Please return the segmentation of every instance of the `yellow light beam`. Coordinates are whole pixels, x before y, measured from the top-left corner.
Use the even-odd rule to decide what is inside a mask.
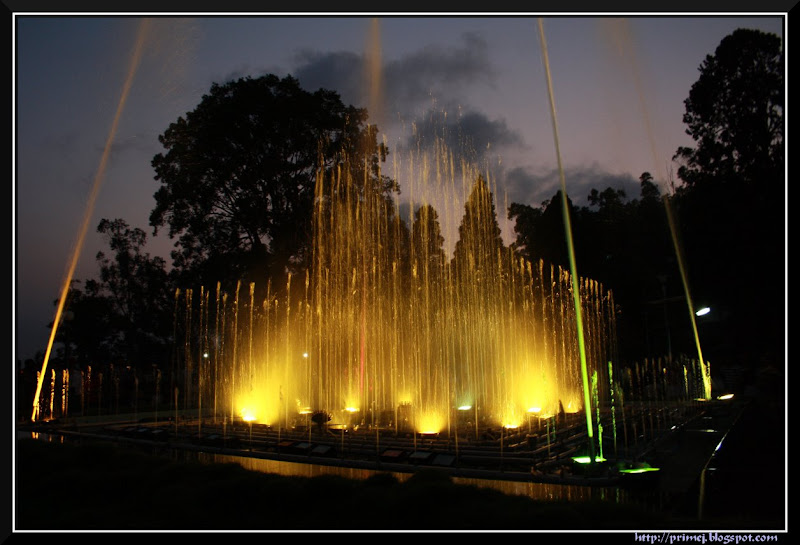
[[[127,100],[134,76],[140,62],[144,42],[149,24],[149,19],[142,19],[140,23],[136,42],[127,76],[101,159],[85,211],[66,277],[63,283],[61,293],[37,385],[33,401],[33,407],[31,420],[36,421],[38,414],[39,399],[55,337],[69,290],[93,212],[96,200],[101,187],[111,148],[125,104]]]

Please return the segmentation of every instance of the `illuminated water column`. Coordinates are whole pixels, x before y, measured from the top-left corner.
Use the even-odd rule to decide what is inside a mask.
[[[561,408],[572,413],[583,408],[573,287],[577,281],[587,325],[587,366],[603,376],[611,347],[608,295],[600,285],[543,262],[530,263],[496,241],[490,186],[474,169],[466,168],[456,174],[444,153],[445,165],[425,164],[440,176],[434,186],[445,192],[462,184],[464,209],[442,213],[443,221],[461,220],[464,244],[453,260],[443,254],[434,207],[423,199],[407,222],[399,217],[396,206],[364,179],[356,177],[346,161],[337,170],[318,173],[313,220],[313,258],[310,270],[289,276],[284,287],[249,290],[249,298],[241,298],[238,283],[230,306],[227,293],[217,293],[214,328],[219,331],[219,364],[214,387],[232,416],[283,428],[306,422],[310,410],[330,413],[331,423],[346,426],[378,426],[437,433],[472,423],[477,437],[479,427],[516,428],[535,416],[548,419]],[[185,328],[209,328],[210,301],[202,304],[205,319],[192,318],[195,309],[187,298]],[[598,397],[604,397],[605,381],[600,381]],[[187,331],[186,353],[194,351]],[[192,358],[183,356],[186,367],[193,365]]]

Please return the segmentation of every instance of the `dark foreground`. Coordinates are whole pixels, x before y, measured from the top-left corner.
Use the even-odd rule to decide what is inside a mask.
[[[744,411],[707,467],[703,485],[703,516],[700,520],[696,507],[699,479],[693,485],[683,509],[613,503],[606,500],[571,502],[533,500],[527,497],[506,495],[496,490],[454,484],[449,476],[432,468],[421,470],[403,483],[386,473],[360,481],[331,476],[309,478],[280,476],[249,471],[236,464],[208,464],[190,461],[177,461],[102,442],[57,443],[26,439],[16,441],[16,530],[258,530],[262,531],[355,530],[405,531],[412,530],[570,530],[610,530],[629,531],[649,529],[782,531],[786,528],[785,507],[784,430],[780,408],[754,404]]]
[[[53,443],[31,440],[19,440],[17,491],[17,529],[74,529],[181,530],[204,529],[235,530],[346,530],[477,529],[516,530],[547,529],[632,529],[644,525],[654,528],[665,523],[661,516],[638,507],[586,501],[578,503],[538,502],[522,496],[508,496],[496,490],[453,484],[449,476],[434,469],[422,470],[402,483],[390,474],[380,474],[361,481],[332,476],[288,477],[249,471],[236,464],[206,464],[190,461],[177,462],[104,443],[89,444]]]

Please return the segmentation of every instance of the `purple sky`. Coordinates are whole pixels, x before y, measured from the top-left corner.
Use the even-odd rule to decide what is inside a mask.
[[[140,21],[136,17],[15,15],[15,190],[13,356],[18,361],[44,350],[58,298],[127,75]],[[374,114],[390,148],[402,190],[401,199],[436,199],[403,179],[413,130],[426,135],[431,123],[451,135],[468,135],[477,152],[473,160],[492,177],[499,219],[509,242],[512,226],[505,220],[504,203],[518,202],[537,206],[554,195],[559,185],[551,114],[536,16],[383,17],[379,23],[383,89],[381,110]],[[543,19],[557,115],[560,150],[569,196],[582,205],[590,189],[622,188],[630,198],[638,197],[638,176],[648,170],[663,185],[677,169],[670,160],[679,145],[692,145],[682,121],[684,103],[704,58],[735,28],[754,28],[783,36],[784,14],[745,16],[564,17]],[[166,257],[173,243],[163,234],[152,238],[148,220],[158,186],[150,162],[161,150],[157,138],[174,120],[196,107],[213,82],[268,73],[295,76],[309,91],[322,87],[338,91],[345,103],[369,107],[363,76],[364,57],[370,43],[371,18],[346,16],[284,17],[265,15],[232,18],[179,16],[151,20],[142,56],[121,116],[75,276],[81,280],[97,276],[96,252],[109,250],[95,230],[99,220],[121,218],[149,233],[148,252]]]

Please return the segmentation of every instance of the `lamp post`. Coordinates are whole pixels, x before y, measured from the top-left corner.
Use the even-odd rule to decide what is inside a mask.
[[[709,364],[703,359],[700,344],[697,321],[693,320],[694,333],[698,351],[700,367],[703,374],[702,381],[703,379],[703,384],[704,394],[707,400],[711,398],[711,381]],[[708,315],[711,311],[711,307],[705,306],[698,309],[695,313],[695,317],[700,317]]]

